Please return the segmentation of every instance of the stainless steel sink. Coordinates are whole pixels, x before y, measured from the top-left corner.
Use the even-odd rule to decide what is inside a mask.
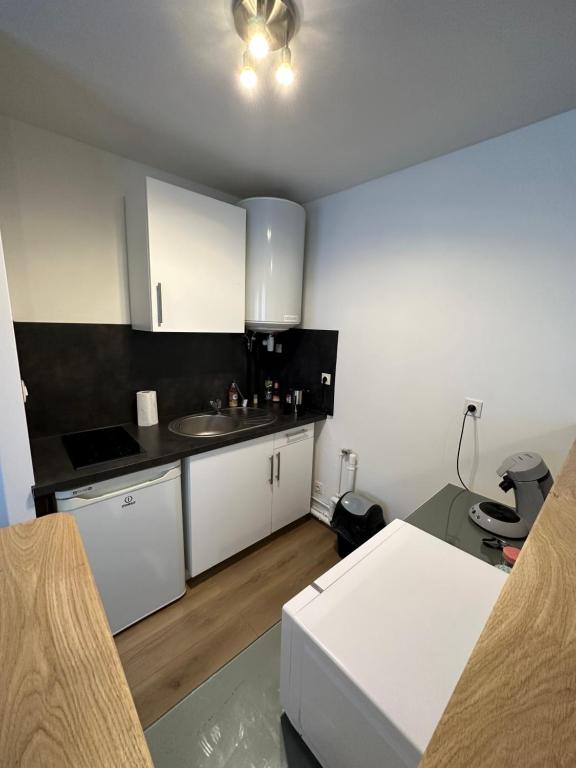
[[[178,435],[189,437],[216,437],[258,428],[273,423],[277,417],[265,409],[257,408],[238,408],[222,409],[218,412],[194,414],[176,419],[169,424],[169,430]]]

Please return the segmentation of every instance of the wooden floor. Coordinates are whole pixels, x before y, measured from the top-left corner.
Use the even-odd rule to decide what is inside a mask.
[[[116,636],[116,643],[143,727],[148,726],[277,622],[280,618],[282,605],[339,560],[335,547],[335,536],[326,526],[308,517],[301,523],[254,548],[218,570],[189,582],[183,598]]]

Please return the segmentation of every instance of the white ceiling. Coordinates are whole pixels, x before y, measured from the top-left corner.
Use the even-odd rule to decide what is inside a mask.
[[[276,92],[272,84],[264,85],[253,99],[240,90],[234,75],[243,45],[233,30],[229,0],[3,0],[0,4],[0,112],[238,195],[281,194],[304,202],[576,107],[576,0],[304,0],[301,28],[293,46],[299,81],[288,95]]]

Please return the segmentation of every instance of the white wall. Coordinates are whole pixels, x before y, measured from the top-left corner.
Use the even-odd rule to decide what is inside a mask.
[[[230,196],[41,129],[0,116],[0,227],[3,233],[6,262],[14,319],[18,321],[102,323],[130,323],[128,296],[124,209],[124,196],[149,175],[225,200],[232,200]]]
[[[0,359],[1,363],[0,388],[0,526],[24,521],[35,517],[34,505],[31,488],[34,482],[20,377],[6,276],[1,237],[0,240]]]
[[[500,498],[495,470],[503,457],[522,448],[539,451],[557,473],[576,433],[576,117],[576,111],[308,204],[308,244],[305,289],[304,326],[340,330],[334,418],[323,426],[317,444],[315,473],[329,495],[337,489],[338,450],[343,446],[358,451],[360,459],[357,486],[383,500],[390,516],[405,516],[447,482],[456,482],[455,457],[465,396],[483,399],[486,407],[476,430],[469,424],[464,446],[464,475],[477,491]]]

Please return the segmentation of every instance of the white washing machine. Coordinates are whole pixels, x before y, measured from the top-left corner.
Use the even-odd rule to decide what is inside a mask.
[[[285,713],[324,768],[416,768],[507,577],[501,571],[404,522],[396,520],[313,583],[284,606],[282,621],[282,655],[281,700]]]

